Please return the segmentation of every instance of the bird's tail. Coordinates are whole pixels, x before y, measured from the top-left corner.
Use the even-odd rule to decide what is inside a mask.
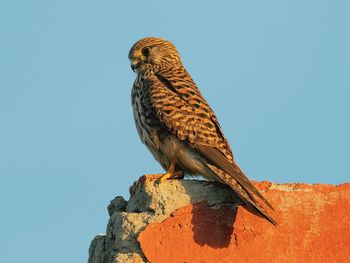
[[[240,177],[245,178],[246,182],[252,186],[248,188],[243,186],[235,179],[237,176],[236,174],[230,175],[221,170],[216,167],[209,165],[210,168],[217,174],[219,178],[233,190],[242,201],[245,205],[248,210],[266,219],[271,223],[276,226],[277,222],[267,213],[263,207],[259,205],[254,196],[258,190],[252,185],[248,179],[240,169],[239,172],[241,172]],[[273,210],[272,205],[259,193],[257,196],[260,198]],[[255,191],[253,193],[249,191],[253,186]]]
[[[234,191],[239,197],[250,211],[266,219],[271,223],[276,226],[277,226],[277,222],[257,203],[254,198],[249,197],[245,194],[241,194],[244,193],[245,193],[242,188],[239,185],[238,189],[235,187],[236,188],[231,187]],[[240,187],[242,189],[238,190]]]

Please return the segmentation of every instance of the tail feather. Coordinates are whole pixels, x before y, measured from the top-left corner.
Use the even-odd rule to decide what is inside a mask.
[[[246,198],[236,189],[232,187],[232,188],[234,191],[248,208],[248,210],[250,210],[253,212],[266,219],[271,223],[276,226],[277,226],[277,222],[261,207],[255,202],[253,202],[250,200]]]
[[[213,172],[226,184],[233,190],[251,212],[253,212],[258,215],[266,219],[271,223],[276,226],[277,222],[264,210],[264,208],[259,205],[251,192],[243,186],[238,182],[230,175],[221,170],[217,167],[212,165],[208,165]],[[268,203],[270,205],[268,205],[273,211],[273,206]],[[261,193],[258,197],[262,196]]]
[[[208,165],[222,180],[227,181],[228,185],[234,180],[234,186],[238,184],[244,189],[245,193],[249,195],[250,199],[256,204],[255,198],[254,200],[253,194],[260,198],[263,202],[273,210],[272,205],[268,201],[255,187],[249,180],[235,162],[230,162],[224,154],[216,148],[204,145],[197,145],[197,149],[207,158],[213,163]],[[230,176],[224,176],[219,174],[224,174]],[[215,172],[215,171],[219,169],[219,172]],[[215,166],[211,165],[214,164]]]

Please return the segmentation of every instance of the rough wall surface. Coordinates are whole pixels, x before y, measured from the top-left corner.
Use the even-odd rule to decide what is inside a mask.
[[[280,225],[276,227],[242,207],[230,190],[209,182],[193,180],[170,180],[160,184],[153,182],[138,185],[128,203],[121,197],[114,198],[108,208],[110,216],[106,234],[97,235],[92,242],[89,251],[89,263],[136,262],[185,262],[189,263],[232,262],[350,262],[350,184],[334,185],[280,184],[274,184],[267,182],[255,183],[276,209],[270,213]]]

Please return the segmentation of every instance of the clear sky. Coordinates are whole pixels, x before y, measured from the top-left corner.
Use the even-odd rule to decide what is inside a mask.
[[[134,126],[131,108],[130,92],[135,76],[130,67],[127,55],[132,44],[143,36],[160,36],[174,42],[181,54],[184,64],[215,111],[232,147],[238,163],[251,179],[284,182],[328,183],[339,184],[350,179],[349,153],[350,145],[350,33],[349,1],[300,0],[234,1],[61,1],[33,0],[29,1],[0,1],[0,260],[5,263],[33,262],[86,262],[89,244],[95,234],[105,231],[108,218],[106,207],[111,199],[118,195],[128,198],[128,187],[142,174],[162,171],[160,167],[140,142]]]

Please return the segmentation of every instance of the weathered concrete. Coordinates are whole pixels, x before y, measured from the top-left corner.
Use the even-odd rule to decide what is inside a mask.
[[[350,184],[338,185],[274,184],[267,182],[257,183],[256,185],[276,209],[269,212],[280,225],[276,226],[242,208],[230,189],[209,182],[193,180],[171,180],[162,183],[152,182],[140,184],[132,189],[133,194],[128,202],[119,196],[112,201],[108,208],[110,216],[106,235],[99,235],[92,241],[89,251],[89,263],[136,262],[186,262],[191,263],[202,262],[348,262],[350,238]]]

